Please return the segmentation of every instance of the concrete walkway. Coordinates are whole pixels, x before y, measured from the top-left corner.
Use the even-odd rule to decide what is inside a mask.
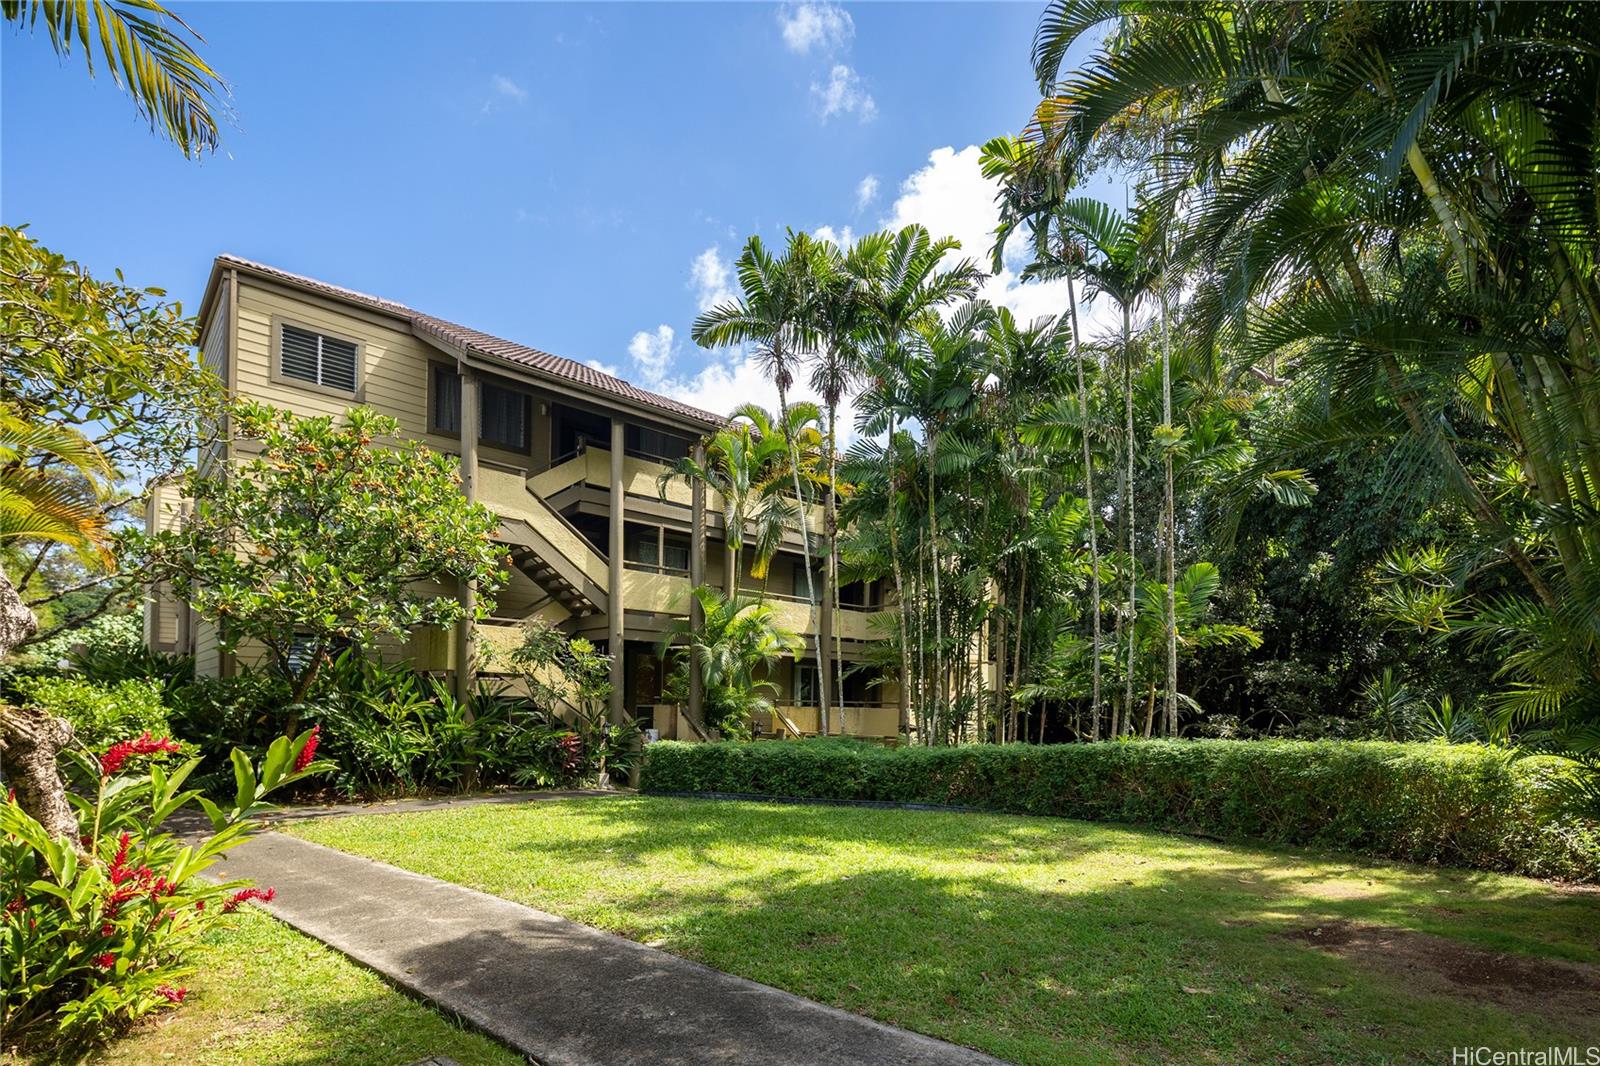
[[[229,852],[215,872],[230,878],[250,878],[277,891],[270,913],[548,1066],[696,1066],[700,1064],[975,1066],[1000,1062],[978,1052],[894,1028],[747,980],[515,903],[270,831]]]

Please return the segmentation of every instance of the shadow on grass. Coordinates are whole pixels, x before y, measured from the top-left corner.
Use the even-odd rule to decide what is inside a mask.
[[[1053,819],[629,797],[484,811],[392,817],[324,827],[371,855],[553,909],[578,901],[610,907],[667,950],[826,1002],[1022,1062],[1211,1058],[1227,1061],[1382,1061],[1410,1056],[1438,1060],[1453,1046],[1535,1046],[1600,1040],[1600,1022],[1591,1004],[1559,993],[1532,1002],[1487,978],[1458,982],[1426,957],[1329,952],[1312,930],[1342,922],[1404,927],[1501,950],[1595,960],[1600,895],[1565,894],[1540,883],[1491,875],[1204,842],[1149,830]]]
[[[1600,893],[1566,891],[1544,883],[1483,872],[1385,862],[1345,854],[1279,850],[1251,844],[1221,844],[1147,828],[1023,816],[636,797],[618,797],[563,805],[590,832],[564,835],[557,846],[562,862],[615,870],[625,883],[628,869],[649,869],[670,856],[690,856],[698,866],[734,872],[749,869],[752,856],[765,851],[782,857],[767,874],[773,888],[864,849],[891,854],[896,865],[967,864],[962,878],[1016,880],[1008,867],[1020,867],[1024,880],[1037,875],[1037,867],[1066,864],[1089,869],[1112,864],[1126,869],[1126,883],[1140,883],[1157,871],[1185,875],[1191,891],[1203,894],[1225,911],[1239,905],[1274,912],[1395,925],[1462,939],[1496,950],[1531,952],[1579,961],[1600,961],[1600,942],[1592,932],[1600,921]],[[467,840],[532,856],[551,854],[551,843],[539,835],[519,838],[518,823],[479,812],[476,834],[464,824]],[[724,903],[737,894],[731,881],[720,893]],[[1063,893],[1076,891],[1069,882],[1059,882]]]
[[[777,886],[764,877],[672,895],[673,920],[660,940],[663,949],[813,999],[1022,1063],[1078,1062],[1104,1059],[1341,1062],[1440,1057],[1453,1045],[1541,1047],[1600,1039],[1600,1025],[1571,997],[1540,1006],[1510,986],[1462,986],[1389,969],[1380,960],[1339,958],[1284,933],[1305,927],[1251,892],[1220,892],[1218,883],[1244,867],[1200,875],[1180,871],[1136,885],[1054,893],[989,879],[940,877],[897,870],[868,871]],[[538,921],[503,930],[486,930],[406,955],[407,971],[449,973],[449,994],[482,1010],[525,1020],[551,1050],[600,1052],[599,1060],[660,1063],[818,1061],[771,1002],[686,980],[680,972],[631,955],[573,943]],[[853,1037],[851,1062],[915,1061],[871,1050]],[[732,905],[729,896],[760,894],[760,906]],[[499,966],[523,976],[521,984],[497,979]]]

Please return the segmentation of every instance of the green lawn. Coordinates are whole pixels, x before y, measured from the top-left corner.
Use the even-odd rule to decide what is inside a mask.
[[[182,1063],[186,1066],[321,1066],[403,1066],[435,1054],[452,1057],[464,1066],[513,1066],[525,1060],[485,1037],[462,1029],[439,1013],[402,994],[346,958],[247,906],[227,929],[216,931],[194,961],[199,971],[186,981],[191,995],[182,1007],[144,1023],[91,1061],[110,1064]]]
[[[1532,1047],[1600,1042],[1600,895],[1524,879],[1215,844],[1156,832],[1057,820],[967,814],[623,797],[539,802],[301,823],[290,832],[552,911],[781,988],[1024,1063],[1139,1061],[1447,1061],[1451,1046]]]

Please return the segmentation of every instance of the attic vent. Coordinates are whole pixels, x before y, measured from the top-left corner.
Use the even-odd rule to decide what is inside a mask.
[[[353,342],[324,335],[284,323],[281,328],[281,350],[280,371],[283,376],[346,392],[356,392],[358,346]]]

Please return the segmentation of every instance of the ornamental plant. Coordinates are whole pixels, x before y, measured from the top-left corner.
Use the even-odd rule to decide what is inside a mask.
[[[381,638],[402,636],[417,626],[448,626],[460,619],[463,605],[453,590],[466,581],[478,586],[477,617],[493,612],[492,593],[504,583],[504,550],[493,542],[499,520],[489,508],[465,499],[456,462],[416,441],[400,439],[398,421],[358,406],[341,417],[302,418],[267,405],[241,401],[230,414],[233,431],[248,459],[192,475],[186,488],[195,508],[183,527],[154,534],[127,533],[125,546],[143,561],[150,580],[169,580],[177,597],[217,624],[225,651],[251,640],[265,649],[270,667],[290,683],[293,703],[303,703],[319,673],[340,648],[374,649]]]
[[[145,734],[117,742],[98,754],[80,746],[61,755],[76,791],[71,798],[80,831],[76,839],[53,836],[9,794],[0,810],[0,1019],[8,1043],[30,1049],[81,1050],[143,1016],[181,1004],[186,996],[187,957],[207,929],[250,900],[271,901],[274,890],[242,882],[198,878],[222,853],[244,841],[272,791],[333,766],[315,757],[321,734],[317,728],[273,741],[258,767],[237,747],[231,753],[235,790],[228,808],[183,785],[202,760],[194,757],[174,766],[169,756],[182,750],[172,739]],[[180,838],[163,828],[192,802],[203,812]]]

